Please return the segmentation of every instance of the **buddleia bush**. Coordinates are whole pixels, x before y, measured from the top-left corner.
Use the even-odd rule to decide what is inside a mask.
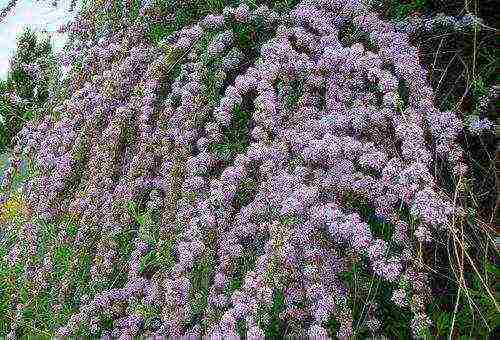
[[[431,169],[436,159],[447,163],[449,174],[459,182],[469,171],[456,137],[463,133],[463,124],[453,111],[442,112],[434,106],[432,89],[407,34],[398,31],[358,1],[304,0],[283,11],[254,2],[224,7],[220,14],[209,14],[176,31],[152,40],[150,28],[159,17],[156,6],[141,8],[141,17],[122,16],[112,29],[99,26],[89,14],[98,6],[80,14],[68,28],[73,34],[66,60],[71,67],[67,98],[54,108],[53,114],[23,127],[3,182],[2,206],[21,201],[22,213],[8,218],[1,274],[6,283],[2,294],[3,332],[13,336],[29,334],[68,336],[130,337],[134,336],[237,337],[257,338],[293,336],[336,337],[382,335],[388,331],[382,324],[393,317],[400,322],[405,337],[425,335],[432,323],[426,309],[432,300],[427,269],[422,263],[421,245],[454,233],[465,213],[451,193],[443,189]],[[28,173],[20,194],[12,196],[22,158],[27,160]],[[30,322],[32,315],[45,315],[46,324]],[[121,3],[123,11],[132,11],[131,3]]]

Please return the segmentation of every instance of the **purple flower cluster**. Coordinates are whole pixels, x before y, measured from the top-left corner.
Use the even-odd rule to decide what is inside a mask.
[[[80,51],[89,66],[88,73],[74,71],[70,78],[70,97],[56,106],[61,118],[48,117],[23,129],[17,155],[2,187],[8,193],[21,156],[30,158],[37,170],[25,186],[35,219],[50,220],[70,214],[79,228],[73,239],[61,233],[60,238],[80,251],[93,248],[89,285],[93,293],[57,332],[59,336],[75,335],[80,327],[90,324],[95,331],[100,315],[108,312],[114,321],[109,337],[160,336],[210,336],[215,338],[238,337],[237,322],[245,322],[248,338],[262,339],[276,292],[283,293],[285,307],[280,317],[301,326],[299,334],[328,339],[327,323],[333,316],[339,323],[338,338],[355,334],[353,312],[347,302],[351,290],[341,276],[364,258],[369,265],[362,271],[396,285],[408,282],[413,297],[425,296],[427,282],[414,267],[413,236],[422,242],[432,242],[432,233],[447,228],[455,211],[449,199],[443,196],[429,167],[436,154],[458,167],[463,164],[461,150],[456,141],[464,126],[453,112],[441,112],[434,107],[432,90],[408,36],[364,8],[362,1],[303,0],[288,15],[281,15],[263,5],[252,11],[247,5],[225,9],[222,15],[211,15],[165,38],[168,48],[160,49],[146,41],[147,22],[122,23],[123,29],[104,37],[96,48],[88,38],[89,30],[80,29]],[[254,108],[249,117],[248,147],[224,158],[213,149],[226,141],[237,108]],[[258,57],[243,54],[238,48],[233,25],[253,25],[258,18],[274,36],[257,49]],[[425,301],[409,304],[405,290],[395,289],[392,300],[398,306],[410,306],[415,316],[412,327],[417,333],[428,325]],[[353,202],[363,202],[373,207],[380,220],[394,229],[390,240],[378,238]],[[346,46],[339,33],[347,23],[366,33],[376,51],[360,42]],[[124,257],[116,237],[131,234],[131,250]],[[157,327],[145,327],[144,309],[156,311]],[[377,330],[380,322],[371,306],[365,326]],[[43,282],[43,274],[54,269],[49,259],[40,271],[35,271],[35,282]],[[207,302],[200,306],[199,275],[206,281]],[[404,204],[416,220],[411,226],[399,213]],[[115,269],[122,270],[126,278],[120,289],[115,287]],[[21,242],[8,253],[11,264],[19,260]],[[397,87],[405,83],[410,96],[404,104]],[[36,232],[29,231],[23,238],[35,244]],[[174,79],[165,80],[168,71],[178,66]],[[152,15],[148,4],[142,7],[145,16]],[[155,257],[162,257],[155,266],[146,266]],[[429,135],[436,149],[432,150],[426,141]],[[239,264],[252,259],[245,269]]]
[[[487,118],[479,119],[479,117],[474,117],[470,122],[468,126],[468,130],[474,135],[479,136],[485,134],[493,132],[494,124],[494,123]]]

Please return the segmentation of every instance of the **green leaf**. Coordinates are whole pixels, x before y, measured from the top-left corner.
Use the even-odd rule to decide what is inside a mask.
[[[284,334],[284,326],[283,322],[279,318],[280,313],[284,310],[285,306],[285,300],[284,293],[280,290],[275,289],[273,296],[273,304],[271,308],[270,315],[271,316],[269,325],[265,329],[265,333],[266,337],[278,339],[276,338],[283,338]]]
[[[493,274],[498,277],[500,277],[500,268],[496,266],[489,262],[485,264],[485,267],[486,271]]]

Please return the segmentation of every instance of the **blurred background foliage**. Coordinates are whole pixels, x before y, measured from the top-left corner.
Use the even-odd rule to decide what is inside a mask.
[[[13,139],[26,122],[43,115],[45,104],[48,100],[51,87],[57,76],[59,68],[49,38],[37,37],[34,31],[28,28],[19,36],[15,53],[11,60],[6,79],[0,79],[0,152],[4,151],[15,143]]]

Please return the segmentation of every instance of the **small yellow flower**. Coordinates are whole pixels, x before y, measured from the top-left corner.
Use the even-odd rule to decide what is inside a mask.
[[[170,64],[175,61],[175,46],[172,45],[167,43],[160,43],[160,47],[164,52],[165,56],[163,59],[163,63],[166,64]]]
[[[27,209],[26,203],[24,199],[20,193],[17,192],[12,194],[9,198],[4,204],[0,205],[0,224],[9,221],[13,221],[26,214],[26,207]]]

